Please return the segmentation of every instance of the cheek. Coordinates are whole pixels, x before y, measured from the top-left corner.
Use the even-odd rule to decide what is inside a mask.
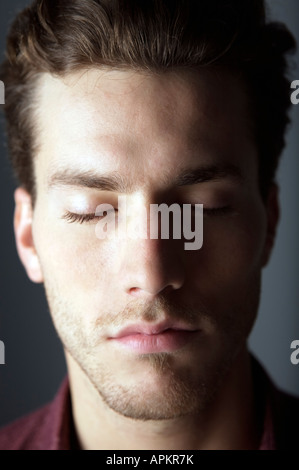
[[[115,264],[116,255],[115,248],[111,242],[104,240],[97,240],[95,233],[95,227],[92,225],[88,226],[68,225],[56,222],[51,223],[37,222],[35,228],[35,242],[43,273],[45,278],[59,297],[80,304],[84,302],[92,303],[93,298],[102,299],[105,293],[109,289],[110,279],[109,273],[111,269],[111,265]]]
[[[208,220],[204,226],[204,240],[202,249],[198,253],[196,259],[190,260],[192,267],[189,271],[190,275],[189,282],[189,292],[194,304],[199,306],[212,323],[217,332],[219,343],[222,348],[229,347],[229,344],[238,344],[241,338],[246,339],[253,326],[257,313],[259,302],[262,259],[265,235],[265,223],[263,212],[257,211],[254,218],[237,216],[231,219],[226,217],[221,220]]]
[[[266,230],[266,223],[263,208],[258,207],[250,213],[245,215],[239,214],[228,217],[208,217],[204,219],[204,237],[203,246],[194,259],[190,260],[192,263],[192,271],[199,289],[206,293],[210,292],[211,296],[215,296],[216,293],[226,295],[237,295],[247,289],[254,278],[259,275],[261,270]]]

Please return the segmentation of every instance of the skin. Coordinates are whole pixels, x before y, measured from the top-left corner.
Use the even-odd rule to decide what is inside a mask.
[[[273,184],[266,202],[262,201],[258,186],[258,158],[246,95],[241,84],[226,72],[194,71],[172,71],[163,75],[111,70],[90,70],[59,79],[43,74],[39,84],[37,97],[38,147],[35,163],[37,198],[33,209],[30,196],[21,187],[16,190],[15,231],[19,255],[31,281],[44,283],[53,321],[64,346],[70,379],[75,424],[79,442],[83,449],[235,449],[258,447],[260,428],[254,412],[251,371],[246,342],[255,320],[259,301],[261,273],[270,256],[278,218],[277,188]],[[82,224],[65,219],[66,212],[91,213],[101,203],[116,205],[119,194],[127,196],[130,218],[137,224],[143,224],[138,208],[156,203],[202,203],[204,207],[204,242],[201,251],[185,251],[182,240],[112,239],[99,240],[95,235],[96,219]],[[201,332],[184,346],[174,351],[141,355],[123,348],[109,339],[126,326],[138,323],[156,324],[166,319],[179,321]],[[103,190],[66,183],[70,172],[101,176],[116,172],[129,187],[124,192]],[[219,170],[225,166],[236,168],[238,176],[228,174],[195,184],[177,187],[176,179],[183,171],[211,167]]]

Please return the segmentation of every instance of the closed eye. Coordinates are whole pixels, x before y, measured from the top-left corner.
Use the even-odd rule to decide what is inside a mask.
[[[213,207],[212,208],[206,207],[203,204],[203,214],[207,216],[219,216],[228,214],[233,212],[233,210],[231,206]],[[196,205],[194,204],[191,205],[191,210],[194,211],[195,211]]]
[[[104,214],[106,215],[96,215],[96,213],[79,214],[67,211],[61,218],[71,223],[80,223],[78,224],[88,223],[97,220],[99,220],[105,217],[111,213],[115,211],[113,210],[109,211],[105,211]],[[204,215],[209,216],[220,216],[228,214],[232,212],[231,206],[223,206],[225,207],[208,208],[204,207],[203,210]],[[192,210],[194,210],[196,206],[192,206]]]
[[[232,210],[231,206],[222,206],[224,207],[208,208],[203,207],[203,213],[208,216],[219,216],[226,215],[232,212]]]
[[[77,223],[81,224],[91,222],[97,220],[97,221],[105,217],[110,213],[115,211],[105,211],[104,214],[106,215],[96,215],[96,213],[79,214],[67,211],[62,217],[62,218],[70,223]]]

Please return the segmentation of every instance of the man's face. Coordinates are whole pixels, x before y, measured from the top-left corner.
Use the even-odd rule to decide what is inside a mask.
[[[234,78],[225,73],[197,72],[173,72],[162,75],[147,75],[129,71],[93,70],[60,80],[44,75],[40,84],[38,100],[38,152],[35,160],[37,199],[33,214],[33,240],[54,323],[67,352],[80,366],[108,406],[123,415],[141,419],[159,419],[175,417],[205,407],[228,370],[244,348],[258,308],[261,269],[267,256],[267,213],[258,189],[258,157],[250,122],[245,92]],[[81,216],[95,213],[97,206],[107,203],[117,207],[118,195],[127,196],[128,216],[136,225],[144,223],[140,207],[152,204],[204,204],[203,248],[196,251],[185,251],[183,240],[96,238],[97,219],[85,220]]]

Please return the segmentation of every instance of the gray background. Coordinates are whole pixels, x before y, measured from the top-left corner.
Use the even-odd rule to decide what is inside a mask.
[[[12,222],[14,204],[13,199],[14,186],[8,161],[3,134],[3,117],[1,112],[0,133],[0,204],[1,215],[0,248],[0,340],[4,341],[6,350],[6,365],[0,365],[0,426],[5,423],[41,405],[52,398],[65,373],[65,364],[61,346],[51,322],[42,287],[31,283],[27,278],[16,254]],[[258,320],[250,339],[251,349],[265,366],[276,383],[282,388],[299,396],[299,365],[295,366],[290,363],[290,343],[295,339],[299,339],[299,292],[298,288],[299,270],[298,254],[299,230],[299,186],[297,181],[299,174],[299,160],[297,155],[299,148],[299,105],[292,107],[293,124],[290,129],[287,140],[288,144],[282,160],[278,178],[281,186],[281,198],[282,216],[275,249],[271,262],[264,272],[262,299]],[[287,23],[299,43],[299,0],[268,0],[271,16]],[[2,56],[8,26],[17,11],[27,5],[29,1],[13,0],[0,1],[0,51]],[[289,76],[291,80],[299,79],[298,63]],[[295,59],[299,59],[299,51]]]

